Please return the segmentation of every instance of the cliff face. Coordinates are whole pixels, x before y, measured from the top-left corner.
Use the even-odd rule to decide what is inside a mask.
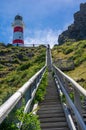
[[[80,11],[76,12],[74,15],[74,23],[69,26],[68,29],[69,30],[64,31],[61,35],[60,34],[58,39],[59,45],[60,45],[64,43],[64,42],[71,41],[75,41],[82,40],[86,39],[86,3],[82,4],[80,4]]]

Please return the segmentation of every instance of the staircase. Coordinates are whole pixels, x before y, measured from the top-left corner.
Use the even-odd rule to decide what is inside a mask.
[[[11,111],[16,107],[18,109],[22,106],[24,99],[26,103],[24,110],[24,113],[30,112],[32,106],[33,100],[35,97],[36,92],[46,68],[47,65],[48,71],[48,84],[44,101],[39,104],[40,109],[38,110],[37,114],[39,115],[39,119],[41,124],[41,129],[44,130],[82,130],[86,130],[86,90],[83,88],[78,84],[71,78],[65,74],[58,68],[56,66],[52,65],[52,60],[51,55],[50,48],[48,45],[46,56],[46,65],[40,70],[31,78],[16,92],[1,106],[0,107],[0,125],[9,114],[11,115]],[[64,106],[64,112],[59,96],[58,88],[57,90],[56,83],[59,87],[61,91],[64,95],[66,100],[66,104],[62,105]],[[71,100],[68,90],[69,86],[70,88],[70,90],[73,91],[74,95],[74,101]],[[52,74],[52,70],[54,71],[56,84],[55,83]],[[14,118],[13,116],[12,114],[12,118]],[[73,119],[71,118],[72,116],[73,118]],[[75,124],[73,123],[74,121],[75,123]],[[65,115],[64,113],[65,110]],[[66,113],[66,118],[65,116]],[[67,92],[66,90],[67,88]],[[82,99],[81,97],[82,95]]]
[[[44,130],[69,130],[66,119],[64,113],[62,106],[60,101],[58,92],[53,79],[52,76],[51,72],[49,72],[48,79],[48,86],[46,91],[47,91],[46,93],[45,100],[41,103],[39,105],[40,108],[38,112],[39,117],[41,125],[41,129]]]

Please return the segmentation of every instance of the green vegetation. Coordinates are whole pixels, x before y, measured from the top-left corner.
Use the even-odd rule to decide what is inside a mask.
[[[30,113],[26,113],[28,114],[23,113],[24,109],[23,106],[20,110],[19,108],[15,114],[15,118],[16,120],[15,121],[13,120],[10,121],[9,117],[6,119],[4,121],[0,126],[0,130],[41,130],[40,125],[40,123],[38,119],[38,116],[33,114],[32,112]],[[22,126],[21,124],[22,122]]]
[[[31,113],[27,114],[21,114],[20,112],[19,120],[22,121],[23,124],[22,125],[21,130],[41,130],[40,125],[40,123],[38,119],[38,116]],[[22,117],[23,117],[23,118],[22,119]]]
[[[25,114],[23,113],[24,109],[24,107],[21,107],[23,108],[17,110],[16,113],[14,110],[13,115],[14,115],[16,116],[12,119],[10,118],[13,118],[8,116],[0,126],[0,129],[3,130],[19,130],[19,123],[20,125],[22,121],[22,125],[20,129],[21,130],[41,130],[40,125],[40,123],[38,119],[38,116],[33,114],[33,112],[32,112]],[[37,102],[41,102],[43,99],[44,101],[44,97],[46,93],[46,88],[48,84],[48,72],[47,70],[44,74],[38,89],[35,97],[35,103]],[[25,104],[23,101],[23,105]],[[18,122],[15,122],[16,121]]]
[[[1,89],[0,92],[3,102],[4,101],[11,95],[29,79],[35,73],[45,64],[45,60],[46,48],[42,46],[35,48],[27,48],[15,47],[11,46],[10,49],[12,51],[11,49],[14,48],[15,52],[11,53],[9,54],[12,55],[14,58],[14,60],[12,61],[10,66],[7,66],[3,63],[6,63],[6,62],[4,62],[0,64],[0,68],[2,71],[2,72],[6,74],[6,78],[3,74],[1,78],[0,76],[1,81],[0,82],[3,84],[0,84]],[[18,109],[16,113],[15,111],[10,115],[15,115],[15,117],[13,118],[8,116],[5,120],[0,126],[0,129],[5,130],[19,130],[17,122],[18,123],[22,122],[21,130],[41,130],[40,125],[40,123],[38,119],[38,116],[33,114],[32,112],[28,114],[25,114],[23,113],[24,109],[22,108],[23,109]],[[38,90],[35,98],[35,102],[39,102],[43,100],[46,93],[47,79],[47,72],[48,74],[47,70],[44,75]],[[24,58],[25,53],[31,51],[33,52],[33,56],[28,57],[29,60],[28,61],[24,59],[27,59],[27,57]],[[18,52],[19,49],[19,53],[22,49],[24,51],[22,55],[23,59],[17,56],[19,55],[16,52]],[[8,54],[4,55],[4,57],[8,57],[6,59],[7,63],[8,63],[9,58]],[[6,47],[4,46],[5,49],[9,49],[9,47]],[[7,71],[12,68],[10,67],[13,67],[11,71]],[[4,58],[3,62],[5,60]],[[4,99],[3,97],[4,95]],[[18,60],[15,60],[16,59]],[[17,62],[18,61],[20,62]],[[6,73],[7,72],[9,73]],[[1,102],[2,104],[2,101]]]
[[[86,41],[84,40],[85,41],[73,42],[75,43],[71,42],[68,42],[60,46],[55,46],[52,51],[53,53],[53,57],[58,58],[59,60],[59,58],[63,59],[67,59],[67,60],[71,59],[74,60],[75,66],[79,66],[82,62],[86,61],[86,52],[85,54],[86,48]],[[56,55],[58,56],[55,56]]]
[[[35,47],[29,47],[31,48],[23,47],[18,47],[10,45],[6,46],[4,44],[0,44],[0,105],[15,92],[19,88],[32,76],[40,69],[45,65],[46,49],[47,48],[43,46]]]
[[[36,93],[35,102],[40,102],[44,100],[44,97],[46,93],[46,88],[48,84],[48,72],[47,70],[43,76],[42,80]]]
[[[60,46],[56,45],[53,47],[52,51],[53,61],[56,62],[56,66],[57,64],[56,60],[57,61],[59,60],[57,59],[69,60],[73,60],[75,68],[74,70],[69,71],[65,71],[66,75],[67,74],[75,80],[85,88],[86,88],[86,40],[80,40],[82,41],[74,42],[68,42],[61,45]]]

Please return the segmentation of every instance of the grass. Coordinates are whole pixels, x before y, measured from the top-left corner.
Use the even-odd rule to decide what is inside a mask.
[[[26,48],[28,47],[24,48],[23,47],[7,46],[3,45],[5,44],[0,44],[0,62],[1,60],[0,65],[0,105],[9,97],[19,88],[31,77],[40,69],[45,65],[46,49],[46,48],[42,46],[36,47]]]
[[[80,40],[82,41],[74,42],[69,42],[65,43],[62,45],[58,46],[58,45],[54,47],[53,46],[52,53],[53,60],[54,62],[57,61],[58,59],[69,60],[73,60],[74,62],[75,69],[70,71],[65,71],[66,75],[67,74],[75,80],[81,85],[82,85],[82,87],[86,88],[86,40]]]
[[[66,72],[66,74],[67,74],[80,84],[80,85],[86,89],[86,61],[79,66],[74,69],[74,70]]]
[[[48,72],[47,70],[43,76],[42,80],[36,93],[35,100],[35,102],[40,102],[44,100],[44,97],[46,93],[46,88],[48,84]]]
[[[19,88],[31,77],[40,69],[45,65],[46,49],[45,47],[41,46],[34,48],[27,48],[15,47],[11,46],[10,49],[10,54],[7,50],[5,54],[4,48],[6,51],[6,49],[9,50],[9,47],[4,47],[6,46],[1,45],[2,51],[4,52],[4,56],[0,55],[1,61],[4,61],[0,63],[0,75],[1,73],[0,82],[0,104],[1,104],[6,100]],[[17,120],[20,122],[21,120],[23,123],[21,130],[22,129],[28,130],[26,129],[35,130],[41,130],[40,125],[40,121],[39,123],[38,116],[36,115],[31,114],[33,113],[25,114],[22,112],[24,111],[18,110],[16,113]],[[40,85],[36,96],[36,100],[34,101],[39,101],[43,100],[44,96],[46,92],[45,89],[47,85],[47,72],[46,72],[43,77],[43,80],[42,80]],[[15,118],[10,121],[10,117],[8,116],[6,120],[4,121],[0,127],[0,129],[4,130],[5,129],[9,130],[13,129],[14,130],[18,130],[17,126],[16,128]],[[11,61],[11,62],[8,61],[12,60]],[[5,77],[4,75],[5,72]],[[21,54],[20,52],[21,50]],[[7,64],[8,63],[10,64]]]

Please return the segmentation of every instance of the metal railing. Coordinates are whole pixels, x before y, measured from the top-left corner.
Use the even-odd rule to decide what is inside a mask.
[[[46,63],[49,71],[53,70],[52,69],[52,60],[51,53],[50,46],[48,45],[46,53]]]
[[[33,100],[39,84],[40,84],[41,78],[42,80],[42,75],[44,74],[46,66],[45,66],[39,71],[31,78],[16,92],[2,105],[0,107],[0,124],[2,123],[4,119],[9,115],[7,114],[11,114],[10,113],[15,107],[16,106],[18,105],[18,108],[22,106],[23,98],[24,98],[26,106],[25,107],[24,111],[25,113],[29,111],[30,107],[31,104]]]
[[[72,115],[73,113],[73,116],[77,123],[77,125],[79,128],[79,130],[86,130],[86,126],[83,119],[83,115],[81,105],[81,97],[82,95],[84,100],[86,97],[86,90],[83,88],[76,82],[71,78],[65,74],[58,68],[55,66],[53,66],[54,74],[55,72],[55,77],[59,86],[60,86],[61,90],[65,96],[66,100],[65,98],[66,101],[65,101],[69,108],[71,112]],[[73,101],[70,97],[70,93],[73,93],[74,98]]]

